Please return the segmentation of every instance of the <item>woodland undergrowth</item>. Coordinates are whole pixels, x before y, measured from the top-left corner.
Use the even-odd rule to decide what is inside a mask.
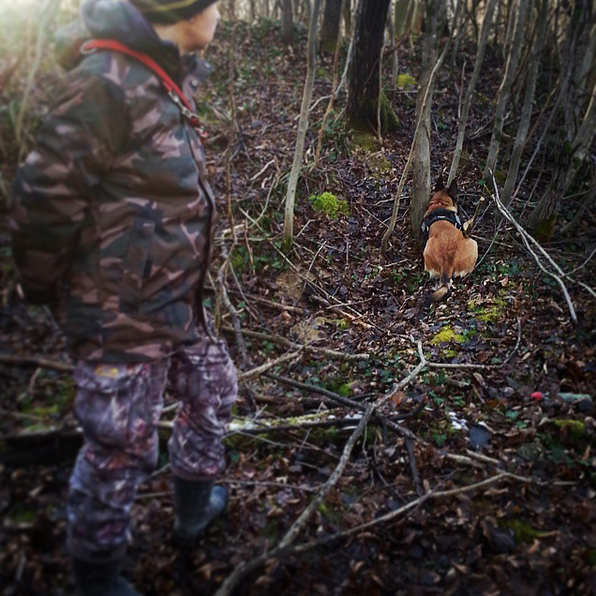
[[[596,509],[594,297],[586,287],[563,278],[579,322],[573,323],[559,284],[537,266],[514,227],[496,213],[493,183],[481,176],[491,128],[486,116],[500,77],[480,79],[470,113],[470,133],[459,165],[460,209],[470,217],[480,197],[488,199],[474,233],[479,245],[479,265],[468,279],[456,282],[450,297],[438,305],[425,304],[431,285],[423,273],[422,245],[408,233],[407,200],[402,201],[395,232],[383,257],[379,250],[413,132],[418,59],[416,45],[398,47],[401,86],[384,89],[402,125],[398,132],[381,140],[355,136],[344,130],[339,100],[327,119],[319,165],[312,166],[318,131],[332,88],[332,58],[319,56],[305,160],[297,192],[294,246],[290,254],[282,251],[283,198],[292,158],[305,64],[301,43],[282,48],[277,25],[263,19],[254,25],[224,25],[208,56],[216,72],[199,97],[199,112],[209,134],[206,146],[211,182],[221,198],[216,247],[207,301],[229,343],[239,371],[241,391],[227,441],[229,465],[222,481],[232,490],[229,512],[209,530],[199,549],[180,554],[172,542],[172,480],[163,448],[158,471],[142,489],[134,507],[134,541],[124,570],[145,594],[287,594],[593,594],[596,569]],[[45,309],[25,306],[16,291],[5,216],[0,231],[0,425],[2,436],[0,594],[64,594],[70,581],[64,548],[65,502],[68,476],[80,437],[70,410],[75,390],[63,336]],[[472,64],[463,46],[456,61],[447,61],[438,76],[432,120],[432,172],[448,167],[457,132],[458,76],[463,63]],[[594,280],[595,219],[589,214],[571,236],[555,235],[545,249],[558,265],[588,287]],[[10,140],[20,83],[13,81],[0,115],[3,185],[9,187],[19,148]],[[515,216],[540,196],[549,162],[537,163],[510,208]],[[58,72],[53,65],[41,70],[31,101],[32,113],[41,114]],[[175,405],[166,394],[166,410],[159,429],[165,445]],[[486,60],[499,64],[500,56],[488,49]]]

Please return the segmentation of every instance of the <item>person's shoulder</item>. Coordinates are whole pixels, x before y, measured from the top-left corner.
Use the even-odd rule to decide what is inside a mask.
[[[128,107],[130,103],[127,92],[119,82],[116,69],[110,66],[109,57],[97,55],[91,55],[85,57],[76,67],[66,73],[57,88],[55,96],[50,100],[50,111],[53,116],[60,118],[91,120],[95,118],[100,119],[99,115],[105,113],[111,114],[117,119],[117,114],[128,113]]]
[[[142,86],[147,85],[154,78],[153,74],[139,64],[135,59],[121,53],[112,51],[97,51],[84,56],[78,67],[71,72],[71,77],[104,81],[109,86],[116,86],[126,95]]]

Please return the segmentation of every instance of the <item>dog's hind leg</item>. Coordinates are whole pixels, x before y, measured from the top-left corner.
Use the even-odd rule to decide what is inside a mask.
[[[450,292],[452,283],[452,276],[446,272],[442,272],[440,278],[440,284],[436,291],[432,293],[430,297],[432,302],[438,302],[443,298]]]

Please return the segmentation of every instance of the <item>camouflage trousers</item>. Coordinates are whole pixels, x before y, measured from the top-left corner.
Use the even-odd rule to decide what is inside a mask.
[[[200,343],[182,349],[167,359],[147,363],[125,364],[100,364],[81,360],[74,371],[78,389],[74,406],[75,414],[84,431],[84,444],[78,455],[69,486],[67,541],[70,553],[77,558],[94,561],[109,560],[121,556],[130,538],[130,511],[139,484],[147,479],[156,468],[158,456],[158,440],[156,428],[162,409],[164,388],[181,402],[168,446],[173,474],[189,480],[210,480],[218,476],[225,467],[224,449],[222,440],[237,393],[236,373],[224,342],[213,342],[207,336]]]

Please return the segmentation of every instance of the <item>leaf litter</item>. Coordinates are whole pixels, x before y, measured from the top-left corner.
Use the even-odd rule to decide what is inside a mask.
[[[234,432],[226,439],[229,465],[222,480],[231,492],[230,510],[210,528],[198,548],[181,554],[172,541],[173,502],[163,432],[159,471],[140,490],[133,509],[133,541],[123,570],[145,594],[215,594],[237,566],[276,546],[333,472],[366,404],[377,403],[377,413],[360,439],[340,479],[301,531],[297,543],[311,546],[273,558],[247,576],[237,593],[249,596],[335,594],[596,594],[596,457],[594,453],[595,308],[588,295],[574,288],[570,291],[583,321],[574,329],[556,289],[536,269],[516,237],[506,231],[470,278],[457,284],[448,300],[430,308],[422,306],[430,287],[422,271],[421,246],[410,238],[405,200],[386,259],[378,251],[414,127],[384,141],[384,161],[354,148],[339,126],[327,133],[320,167],[304,169],[299,188],[294,252],[287,258],[280,251],[284,181],[291,162],[304,68],[301,52],[268,53],[277,46],[277,30],[240,25],[235,30],[236,96],[240,98],[233,135],[225,116],[232,31],[226,29],[209,57],[219,68],[206,93],[212,146],[207,148],[212,185],[225,197],[227,157],[231,157],[232,209],[242,230],[233,252],[234,277],[228,274],[228,289],[244,330],[247,352],[254,366],[282,357],[289,349],[274,338],[281,337],[309,347],[298,357],[244,383],[234,415],[251,420],[254,434]],[[72,586],[64,544],[66,492],[78,439],[70,410],[75,388],[65,372],[0,362],[3,453],[20,456],[1,465],[0,587],[2,596],[69,593]],[[16,294],[5,225],[1,237],[0,343],[3,353],[68,363],[63,338],[44,309],[26,308]],[[470,166],[461,177],[462,207],[471,213],[482,190],[480,170],[486,146],[479,140],[470,141]],[[594,230],[584,225],[580,238],[568,238],[548,249],[571,270],[582,258],[582,247],[595,239]],[[349,210],[332,218],[313,208],[307,197],[327,192],[346,201]],[[444,165],[456,128],[432,137],[433,171]],[[399,88],[390,97],[402,123],[413,122],[414,102]],[[497,225],[489,211],[476,230],[481,254],[487,250]],[[221,217],[214,271],[222,265],[221,243],[232,223]],[[446,71],[439,76],[438,92],[458,104]],[[222,328],[239,362],[229,313],[223,312]],[[393,391],[419,364],[418,341],[428,362],[407,384]],[[331,92],[330,74],[316,81],[319,98]],[[578,273],[587,284],[595,278],[592,263]],[[497,78],[482,81],[486,96],[496,92]],[[311,122],[320,121],[324,107],[314,108]],[[330,357],[321,348],[346,355]],[[374,521],[396,513],[382,524]],[[470,492],[464,488],[486,482]],[[330,73],[327,58],[321,68]]]

